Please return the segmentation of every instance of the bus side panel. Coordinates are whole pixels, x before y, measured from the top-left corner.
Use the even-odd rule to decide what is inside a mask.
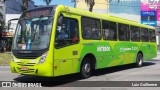
[[[86,54],[91,53],[95,56],[97,61],[96,62],[96,67],[97,69],[101,68],[110,67],[114,66],[127,64],[134,63],[136,62],[136,58],[137,54],[140,49],[140,43],[137,42],[133,43],[128,42],[108,41],[102,41],[104,42],[100,41],[102,42],[95,42],[89,43],[91,42],[86,42],[83,44],[84,46],[82,50],[81,56],[82,60],[83,58]],[[109,47],[109,49],[105,49],[107,48]]]
[[[143,54],[143,60],[145,61],[150,59],[150,54],[149,49],[150,51],[150,47],[149,43],[146,42],[142,42],[141,47],[140,47]]]
[[[122,61],[121,62],[119,65],[121,65],[133,63],[135,62],[135,59],[137,55],[138,50],[139,52],[139,47],[137,41],[136,43],[126,42],[122,42],[124,41],[120,42],[116,45],[115,46],[116,51],[120,56]]]
[[[155,42],[150,42],[150,55],[149,59],[151,59],[157,57],[157,46]]]
[[[84,56],[89,53],[93,54],[96,58],[96,67],[97,69],[102,68],[114,66],[123,64],[124,61],[124,57],[122,55],[124,54],[120,54],[118,50],[119,50],[119,47],[115,46],[120,42],[108,41],[103,41],[99,42],[94,42],[90,43],[88,41],[88,43],[86,42],[83,44],[84,46],[82,50],[82,55],[81,53],[82,60]]]
[[[74,44],[76,45],[67,46],[62,48],[56,49],[55,48],[54,55],[54,64],[56,67],[54,70],[54,76],[64,75],[78,72],[78,71],[77,67],[78,68],[80,63],[79,58],[79,52],[80,54],[79,46],[80,48],[79,44]],[[76,51],[76,55],[75,53]]]
[[[102,68],[114,66],[119,65],[123,60],[120,55],[116,52],[115,47],[115,45],[119,42],[111,41],[105,41],[104,44],[100,45],[102,46],[96,45],[98,46],[97,49],[103,47],[103,46],[108,47],[109,47],[109,50],[107,51],[103,51],[103,49],[101,50],[97,50],[98,55],[100,52],[100,57],[102,57],[102,60],[99,59],[97,62],[97,68]]]
[[[81,48],[83,48],[83,46],[81,46],[81,39],[79,42],[72,45],[65,46],[60,48],[54,49],[54,76],[66,75],[69,74],[76,73],[80,71],[80,60]],[[72,14],[68,14],[64,12],[63,11],[63,16],[66,17],[77,20],[78,22],[79,34],[81,33],[81,29],[80,25],[81,27],[80,21],[80,19],[81,21],[80,16]],[[81,37],[81,36],[82,35],[78,36]]]
[[[112,52],[110,56],[111,56],[110,59],[111,57],[109,64],[108,63],[107,67],[110,67],[123,64],[123,61],[126,59],[122,56],[123,54],[123,52],[120,52],[120,45],[121,47],[120,42],[116,41],[110,41],[109,43],[111,47],[111,52]]]

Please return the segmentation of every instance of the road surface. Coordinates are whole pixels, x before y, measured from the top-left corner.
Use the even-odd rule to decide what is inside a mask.
[[[14,81],[17,83],[41,83],[42,87],[36,88],[34,87],[30,88],[28,87],[22,89],[29,89],[36,90],[42,89],[60,90],[58,89],[65,90],[84,90],[82,89],[89,90],[113,90],[148,90],[152,89],[156,90],[160,90],[160,87],[132,87],[137,84],[133,81],[144,81],[146,82],[155,81],[157,82],[150,82],[153,84],[159,84],[160,86],[160,55],[159,53],[158,57],[153,59],[149,61],[144,62],[144,63],[143,67],[137,68],[133,66],[135,65],[127,65],[109,68],[106,69],[96,70],[92,77],[91,77],[87,79],[82,79],[78,77],[76,77],[80,74],[75,74],[64,76],[54,78],[50,78],[38,77],[21,75],[13,73],[10,72],[10,70],[9,66],[0,66],[0,81]],[[2,88],[2,90],[5,89],[9,90],[8,89],[16,90],[20,89],[20,90],[23,88]],[[114,87],[115,86],[122,86],[120,87]],[[128,85],[130,86],[126,87],[124,86]],[[109,86],[113,86],[114,88],[113,88]],[[126,81],[130,81],[131,82],[126,82]],[[132,85],[129,84],[134,84]],[[109,87],[106,86],[108,85]]]

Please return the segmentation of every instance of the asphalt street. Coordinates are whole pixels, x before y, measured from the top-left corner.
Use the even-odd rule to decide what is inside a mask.
[[[130,84],[134,84],[137,81],[146,81],[144,82],[156,81],[152,83],[156,83],[160,84],[160,54],[158,54],[158,57],[153,59],[149,61],[144,62],[143,67],[137,68],[133,65],[132,64],[128,65],[119,66],[105,69],[97,70],[95,72],[92,77],[91,77],[87,79],[82,79],[78,77],[79,75],[80,74],[75,74],[58,77],[54,78],[50,78],[38,77],[21,75],[13,73],[10,72],[10,67],[8,66],[0,66],[0,81],[13,81],[23,83],[41,83],[43,87],[35,88],[36,87],[32,88],[27,87],[25,88],[0,88],[1,89],[8,89],[17,90],[30,89],[34,90],[41,89],[49,89],[60,90],[58,89],[65,90],[92,90],[116,90],[152,90],[160,90],[160,87],[134,87],[133,89],[133,85],[131,85],[127,87],[126,86]],[[122,86],[120,87],[113,87],[115,86]],[[109,85],[109,87],[106,86]],[[126,82],[129,81],[131,82]]]

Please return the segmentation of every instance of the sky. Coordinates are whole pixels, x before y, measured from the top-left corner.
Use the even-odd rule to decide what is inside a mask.
[[[68,6],[72,6],[73,8],[74,5],[75,4],[70,1],[72,0],[51,0],[53,1],[49,4],[52,5],[56,5],[60,4]],[[33,0],[35,3],[35,5],[46,5],[46,3],[42,0]]]

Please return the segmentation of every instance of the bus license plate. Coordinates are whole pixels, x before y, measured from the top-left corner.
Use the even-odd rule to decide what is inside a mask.
[[[24,71],[28,71],[28,67],[22,67],[21,70]]]

